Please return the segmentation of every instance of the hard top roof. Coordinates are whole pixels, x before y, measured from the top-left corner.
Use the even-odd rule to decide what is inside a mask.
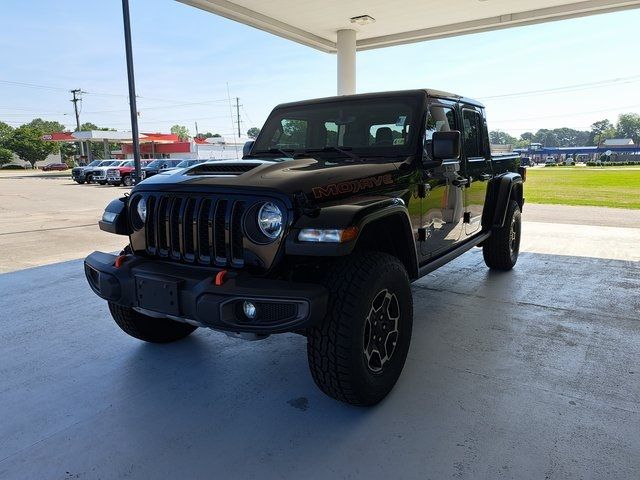
[[[439,98],[468,104],[484,108],[483,104],[470,98],[447,92],[431,89],[416,89],[412,90],[404,90],[384,92],[378,92],[348,95],[326,97],[285,103],[277,105],[274,109],[286,108],[314,104],[336,102],[354,99],[365,100],[374,100],[379,98],[402,97],[413,96],[422,97]]]

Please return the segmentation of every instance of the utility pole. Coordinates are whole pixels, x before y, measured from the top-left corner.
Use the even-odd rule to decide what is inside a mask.
[[[198,140],[200,140],[199,136],[198,127],[197,121],[195,121],[195,129],[196,135],[194,139],[195,146],[196,152],[196,159],[199,159],[199,147]]]
[[[236,97],[236,106],[237,116],[238,136],[240,139],[241,135],[241,129],[240,114],[239,109],[241,105],[239,103],[239,97]]]
[[[71,101],[74,105],[75,116],[76,120],[76,131],[80,131],[80,122],[79,117],[78,102],[81,101],[81,95],[83,92],[79,89],[74,89],[69,92],[73,94],[73,98]],[[80,153],[83,158],[85,154],[84,145],[82,141],[79,141],[80,149]]]
[[[141,181],[141,176],[140,148],[138,127],[134,72],[130,23],[129,5],[128,0],[122,0],[123,17],[125,42],[126,58],[128,82],[131,124],[132,134],[133,150],[135,169],[135,184]]]

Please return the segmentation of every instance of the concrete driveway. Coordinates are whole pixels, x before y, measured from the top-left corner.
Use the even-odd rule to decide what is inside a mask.
[[[345,406],[320,394],[307,371],[304,338],[290,334],[248,344],[202,328],[180,343],[162,346],[144,344],[122,334],[110,319],[105,304],[89,291],[78,260],[0,275],[0,479],[221,478],[264,478],[533,479],[639,478],[640,474],[640,300],[640,263],[628,259],[636,255],[638,230],[612,227],[603,238],[622,246],[615,251],[587,240],[603,230],[582,226],[541,223],[526,223],[524,251],[514,272],[493,274],[484,267],[478,248],[414,284],[415,307],[414,336],[404,372],[394,392],[379,407],[364,409]]]

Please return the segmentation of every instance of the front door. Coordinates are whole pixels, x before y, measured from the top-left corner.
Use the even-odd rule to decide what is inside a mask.
[[[434,132],[456,130],[458,125],[455,103],[432,99],[429,106],[425,131],[423,162],[424,181],[426,189],[425,196],[421,201],[421,224],[426,236],[425,241],[419,243],[419,258],[423,262],[440,255],[453,247],[460,241],[464,234],[463,218],[464,208],[464,184],[459,159],[445,159],[442,163],[433,161],[430,154],[430,143]]]
[[[463,174],[468,183],[464,193],[465,197],[465,217],[464,232],[465,236],[470,236],[479,232],[481,228],[481,222],[488,182],[492,177],[492,169],[490,149],[483,109],[474,106],[462,105],[463,169]]]

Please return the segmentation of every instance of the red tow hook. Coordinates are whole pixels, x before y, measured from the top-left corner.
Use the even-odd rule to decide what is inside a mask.
[[[225,278],[227,274],[227,270],[222,270],[217,273],[215,277],[214,284],[217,286],[222,286],[225,280]]]
[[[114,263],[114,267],[119,269],[127,258],[127,255],[120,255],[118,256],[117,256]]]

